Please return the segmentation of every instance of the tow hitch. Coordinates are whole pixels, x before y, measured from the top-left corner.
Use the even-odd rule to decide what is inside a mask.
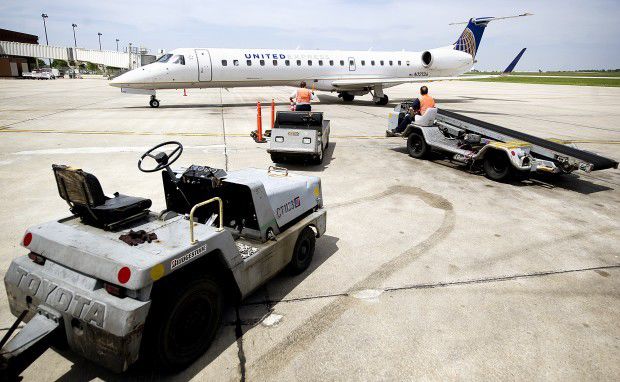
[[[50,347],[60,330],[62,318],[59,313],[43,306],[39,306],[36,313],[28,323],[12,338],[11,337],[14,332],[27,314],[27,310],[23,311],[0,342],[0,381],[11,381],[18,380],[19,374],[23,371],[43,353]]]

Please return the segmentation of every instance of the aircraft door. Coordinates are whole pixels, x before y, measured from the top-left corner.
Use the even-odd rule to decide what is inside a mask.
[[[208,49],[196,49],[196,54],[198,61],[199,81],[212,81],[212,71],[211,58]]]
[[[355,71],[356,69],[356,67],[355,58],[351,57],[348,58],[349,64],[349,70],[351,71]]]

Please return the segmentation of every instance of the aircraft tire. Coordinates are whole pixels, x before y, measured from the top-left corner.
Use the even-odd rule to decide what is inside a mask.
[[[352,102],[354,100],[355,96],[351,94],[345,92],[341,93],[341,94],[343,101],[348,102]]]
[[[375,101],[375,104],[378,105],[387,105],[389,101],[389,99],[387,95],[385,95],[382,97],[377,101]]]
[[[159,100],[155,99],[151,99],[149,103],[150,107],[154,108],[158,108],[160,104]]]

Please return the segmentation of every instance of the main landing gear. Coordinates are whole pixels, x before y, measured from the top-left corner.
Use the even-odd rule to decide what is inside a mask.
[[[373,96],[373,100],[376,105],[387,105],[389,101],[389,100],[388,96],[383,93],[383,90],[381,86],[378,85],[374,87],[374,91],[370,91]]]
[[[345,92],[341,92],[340,94],[339,92],[339,97],[340,97],[346,102],[351,102],[354,100],[355,96],[352,94]]]
[[[383,95],[382,97],[378,98],[374,98],[373,100],[376,105],[387,105],[389,101],[389,99],[387,95]]]
[[[160,104],[160,101],[156,99],[156,97],[155,95],[151,95],[151,98],[149,103],[150,107],[154,108],[158,108]]]

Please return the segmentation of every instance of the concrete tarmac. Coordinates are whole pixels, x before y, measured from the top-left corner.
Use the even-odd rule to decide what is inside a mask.
[[[299,276],[279,275],[244,302],[237,315],[228,308],[222,327],[209,351],[184,372],[164,378],[176,381],[197,380],[490,380],[618,380],[620,366],[620,171],[610,170],[551,178],[537,176],[528,181],[500,184],[443,159],[415,160],[406,154],[404,139],[384,137],[388,114],[396,102],[417,95],[418,85],[404,85],[385,90],[392,100],[388,106],[375,106],[368,95],[346,104],[332,94],[323,93],[313,110],[324,112],[332,127],[331,144],[322,166],[289,165],[290,171],[321,176],[328,217],[328,233],[318,241],[311,269]],[[68,207],[58,194],[50,165],[73,164],[97,175],[106,193],[118,192],[151,198],[155,212],[165,207],[160,175],[140,173],[136,165],[140,153],[162,141],[179,140],[186,148],[177,165],[199,164],[231,169],[271,166],[266,144],[256,144],[248,135],[255,128],[256,100],[267,104],[274,98],[280,110],[287,110],[290,88],[196,89],[160,92],[161,108],[149,109],[147,96],[124,95],[101,79],[42,81],[0,80],[0,243],[0,273],[3,277],[13,257],[26,253],[19,243],[28,226],[68,215]],[[578,146],[620,160],[620,89],[609,88],[466,82],[430,83],[430,91],[440,107],[528,133],[578,142]],[[118,376],[76,356],[49,350],[23,373],[26,381],[121,380],[160,379],[153,371],[132,369]],[[3,283],[0,287],[0,336],[12,323]],[[270,114],[264,109],[265,127]]]

